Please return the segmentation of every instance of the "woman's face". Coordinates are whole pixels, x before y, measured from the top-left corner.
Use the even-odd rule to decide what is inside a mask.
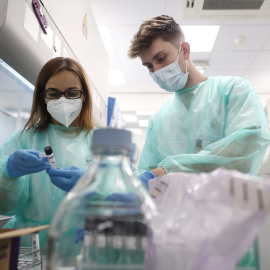
[[[83,90],[81,84],[80,79],[77,74],[74,73],[70,71],[64,70],[51,77],[47,82],[44,90],[47,91],[55,90],[59,91],[63,93],[66,92],[66,96],[71,96],[71,97],[76,93],[80,93],[75,91]],[[78,126],[79,118],[80,114],[72,123],[70,126]],[[52,119],[52,123],[59,125],[63,125],[57,121],[53,118]],[[53,98],[54,97],[53,92],[49,92],[47,92],[47,96],[48,98],[49,94],[50,93],[50,97]],[[46,105],[51,99],[45,98]],[[82,94],[81,98],[83,102],[85,98],[83,94]],[[63,95],[62,93],[61,97],[65,97],[64,93]],[[72,91],[75,90],[74,92]]]

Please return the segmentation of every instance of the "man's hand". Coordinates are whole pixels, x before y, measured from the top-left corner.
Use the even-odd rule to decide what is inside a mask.
[[[151,171],[156,177],[158,177],[162,176],[166,174],[166,169],[164,167],[160,167],[152,170]]]

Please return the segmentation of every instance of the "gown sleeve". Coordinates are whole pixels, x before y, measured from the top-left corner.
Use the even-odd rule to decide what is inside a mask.
[[[20,213],[25,206],[29,197],[29,175],[22,176],[17,178],[11,177],[9,175],[6,168],[9,155],[13,153],[19,149],[23,149],[20,136],[21,130],[12,135],[7,141],[0,149],[0,199],[0,214],[10,216]]]
[[[215,142],[208,145],[203,149],[197,153],[191,154],[169,155],[157,164],[156,162],[156,167],[164,166],[168,172],[209,172],[214,170],[219,167],[223,167],[231,170],[234,169],[244,173],[252,174],[256,174],[270,141],[266,116],[262,107],[260,99],[252,84],[246,80],[237,78],[237,80],[230,81],[221,87],[224,89],[223,95],[225,96],[225,116],[223,138]],[[138,174],[148,169],[151,170],[155,162],[154,157],[151,153],[153,150],[150,142],[147,138],[142,153],[142,162],[139,163]],[[147,164],[151,164],[152,167],[147,167]],[[150,125],[148,132],[152,129]]]
[[[157,168],[157,165],[159,162],[157,158],[152,150],[152,146],[150,138],[150,134],[152,131],[153,126],[154,122],[154,117],[150,117],[148,126],[146,132],[146,137],[144,145],[141,154],[140,152],[140,157],[137,169],[136,170],[136,174],[139,175],[145,172],[145,171],[149,171],[153,169]]]

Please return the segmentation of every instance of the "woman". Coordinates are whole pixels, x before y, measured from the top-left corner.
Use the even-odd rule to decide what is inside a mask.
[[[59,204],[67,193],[73,186],[93,159],[90,150],[90,143],[94,126],[92,116],[92,99],[89,85],[86,74],[80,64],[69,58],[58,57],[47,62],[42,69],[36,82],[31,113],[30,117],[24,128],[14,133],[0,149],[0,215],[14,216],[4,227],[9,228],[20,228],[31,227],[50,223],[52,217]],[[47,157],[41,157],[45,146],[51,146],[58,167],[67,169],[50,169]],[[40,235],[40,242],[43,247],[46,240],[46,232],[42,231]],[[26,246],[30,245],[26,240],[20,244]]]

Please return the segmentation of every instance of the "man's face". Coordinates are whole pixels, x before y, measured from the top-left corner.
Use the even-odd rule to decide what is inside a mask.
[[[159,37],[155,39],[154,39],[150,47],[141,51],[140,57],[142,61],[142,64],[147,67],[150,72],[154,72],[176,61],[177,59],[178,53],[178,49],[174,47],[171,43],[163,40],[163,39]]]

